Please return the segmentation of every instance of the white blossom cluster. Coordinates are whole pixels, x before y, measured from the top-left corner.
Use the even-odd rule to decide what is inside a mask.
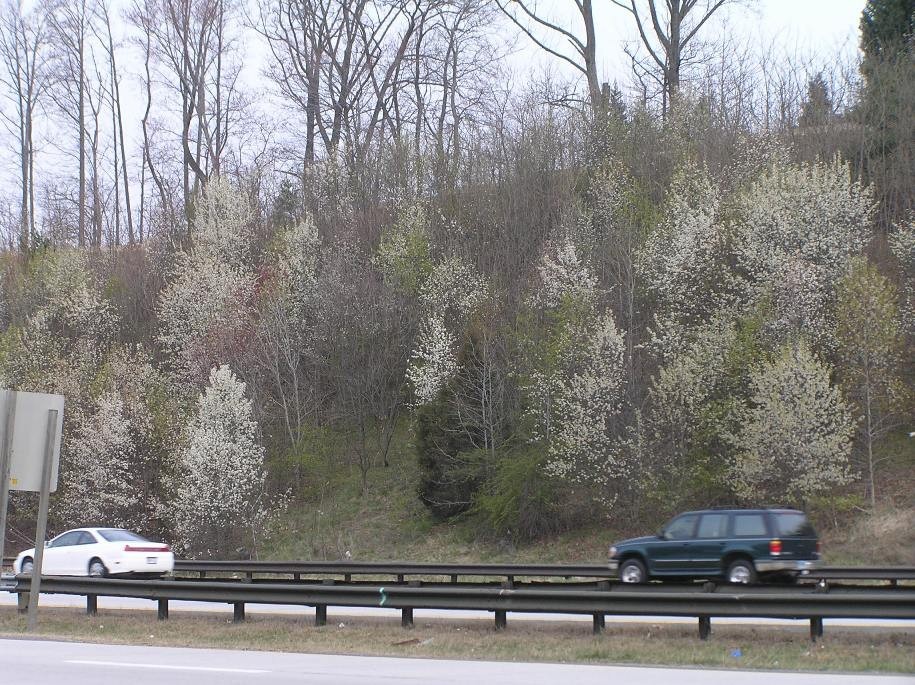
[[[226,177],[215,177],[209,181],[202,195],[195,204],[194,225],[196,230],[195,237],[195,250],[199,253],[205,253],[225,264],[240,265],[246,263],[249,257],[253,238],[251,228],[254,213],[252,203],[245,193],[234,188]]]
[[[890,246],[894,255],[901,265],[905,288],[905,298],[900,307],[900,314],[903,328],[911,335],[915,335],[915,214],[906,221],[897,225],[895,230],[890,236]]]
[[[213,538],[224,538],[232,535],[238,530],[255,530],[264,524],[267,514],[263,500],[266,474],[264,463],[265,450],[258,437],[258,431],[250,400],[245,396],[246,386],[236,378],[227,365],[211,370],[208,386],[198,399],[196,415],[189,427],[185,446],[180,455],[172,511],[179,540],[187,546],[217,542]]]
[[[455,351],[456,340],[445,324],[442,314],[438,312],[430,315],[421,327],[416,346],[411,355],[410,362],[406,372],[406,378],[413,390],[417,405],[423,405],[434,400],[448,381],[454,376],[458,369],[458,363]]]
[[[427,213],[423,203],[414,202],[405,205],[401,210],[395,225],[383,233],[375,258],[375,264],[386,280],[395,284],[410,293],[416,293],[430,275],[431,263],[429,252],[429,239],[427,231]]]
[[[247,326],[249,320],[248,305],[254,294],[254,277],[246,270],[214,260],[208,255],[199,255],[192,253],[181,257],[175,276],[161,293],[158,312],[160,326],[158,340],[170,359],[176,373],[186,378],[197,378],[211,366],[213,353],[218,354],[219,340],[233,336]]]
[[[451,331],[461,331],[468,321],[489,299],[489,288],[485,279],[474,266],[456,257],[448,257],[435,264],[420,286],[419,297],[424,319],[419,336],[412,351],[406,377],[412,389],[417,406],[432,401],[444,386],[458,371],[457,349],[457,335]]]
[[[101,288],[94,282],[90,272],[86,250],[64,249],[53,252],[45,261],[42,281],[44,300],[37,315],[44,316],[55,329],[73,338],[82,338],[93,342],[101,348],[112,341],[119,325],[119,319],[111,303],[101,295]]]
[[[817,345],[832,345],[828,339],[834,326],[827,314],[834,300],[835,285],[845,271],[849,259],[860,252],[864,245],[867,227],[872,221],[875,206],[872,189],[852,180],[850,167],[837,161],[830,163],[817,163],[809,165],[777,165],[763,175],[737,199],[740,219],[734,223],[736,259],[738,266],[749,280],[749,297],[757,300],[775,290],[775,306],[790,308],[773,312],[776,327],[790,321],[804,321],[808,328],[803,332]],[[790,307],[799,307],[802,311],[791,311]]]
[[[277,264],[284,297],[297,320],[301,320],[303,311],[318,295],[318,266],[321,248],[321,241],[314,221],[310,214],[305,219],[286,230],[281,237],[277,258]]]
[[[71,521],[131,528],[143,527],[146,512],[139,505],[143,502],[136,462],[136,447],[132,423],[125,413],[124,403],[118,393],[106,392],[98,398],[95,412],[82,420],[78,420],[75,438],[69,444],[64,494],[64,499],[58,498],[57,511]]]
[[[158,312],[160,326],[158,340],[167,354],[176,374],[187,379],[202,378],[214,363],[225,361],[225,354],[248,327],[250,319],[249,307],[255,291],[255,275],[246,265],[250,243],[248,232],[250,209],[248,201],[225,180],[213,179],[197,211],[199,234],[197,242],[190,251],[179,253],[170,282],[160,294]]]
[[[774,497],[791,501],[804,501],[817,494],[850,481],[849,462],[855,425],[852,415],[838,389],[830,384],[831,370],[817,359],[803,342],[787,346],[780,357],[753,373],[751,406],[745,411],[738,434],[730,437],[738,452],[731,469],[735,490],[746,499],[757,500]]]
[[[735,302],[733,277],[723,265],[728,243],[728,232],[718,217],[721,203],[720,193],[705,169],[687,163],[675,173],[665,201],[663,222],[648,237],[637,255],[637,263],[647,290],[657,299],[658,307],[651,333],[653,344],[663,359],[667,359],[686,344],[687,331],[709,319],[716,311],[732,306]]]
[[[651,408],[646,420],[648,432],[655,443],[665,443],[670,445],[675,456],[681,457],[687,454],[692,431],[697,427],[700,414],[716,391],[716,387],[725,373],[726,358],[735,341],[737,333],[736,328],[730,317],[723,314],[700,328],[696,332],[688,346],[670,359],[652,378],[649,394]]]
[[[529,390],[531,399],[538,405],[537,424],[532,432],[532,439],[547,443],[549,457],[546,467],[548,473],[573,483],[597,483],[603,485],[625,474],[629,466],[613,446],[611,424],[620,412],[624,382],[623,356],[624,338],[617,328],[611,311],[593,319],[588,330],[580,332],[580,339],[566,348],[559,366],[553,373],[535,373]]]
[[[429,312],[450,312],[462,318],[471,316],[488,298],[489,290],[485,279],[474,266],[457,257],[448,257],[436,264],[421,288],[420,299],[425,310]]]
[[[596,297],[598,281],[596,276],[585,260],[581,258],[575,245],[570,237],[566,236],[556,245],[547,245],[538,266],[540,286],[531,300],[535,306],[549,309],[558,307],[567,301],[588,304],[593,304]]]
[[[771,318],[767,323],[768,332],[777,340],[785,340],[802,331],[818,349],[831,349],[834,343],[834,328],[830,297],[831,288],[830,275],[822,265],[794,256],[785,256],[784,262],[775,266],[771,287],[771,293],[773,309]]]

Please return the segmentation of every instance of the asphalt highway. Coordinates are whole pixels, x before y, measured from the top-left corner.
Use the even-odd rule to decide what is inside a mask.
[[[15,675],[14,681],[39,684],[96,685],[100,683],[128,682],[132,685],[224,685],[230,683],[249,685],[276,685],[290,683],[306,685],[362,685],[380,683],[387,685],[456,685],[470,683],[493,685],[553,685],[558,682],[573,682],[577,685],[624,683],[628,685],[656,685],[660,683],[677,683],[681,685],[913,685],[915,678],[904,676],[786,673],[748,671],[467,661],[274,653],[265,652],[129,646],[24,640],[0,640],[0,673]]]

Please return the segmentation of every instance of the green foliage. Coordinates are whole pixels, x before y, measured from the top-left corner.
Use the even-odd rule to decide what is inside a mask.
[[[438,400],[425,404],[418,409],[416,417],[418,465],[421,473],[418,488],[419,498],[435,517],[440,520],[451,518],[468,510],[472,503],[474,495],[482,482],[481,473],[480,455],[467,432],[462,429],[460,418],[446,399],[447,390],[441,393]]]
[[[406,206],[402,210],[394,226],[383,233],[377,251],[377,262],[384,276],[407,293],[417,295],[431,273],[433,268],[426,225],[428,221],[424,207],[417,203]]]
[[[481,522],[486,528],[499,535],[505,535],[515,540],[525,541],[560,531],[568,522],[563,513],[555,480],[545,474],[544,469],[547,459],[543,450],[536,446],[528,445],[522,448],[512,449],[498,455],[493,474],[475,496],[471,513],[473,520]]]
[[[915,24],[915,0],[868,0],[863,12],[860,24],[861,36],[861,47],[866,59],[885,58],[904,48],[912,38]]]

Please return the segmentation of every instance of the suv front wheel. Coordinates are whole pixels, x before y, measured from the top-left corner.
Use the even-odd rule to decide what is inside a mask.
[[[619,576],[622,583],[644,583],[647,579],[647,573],[644,565],[639,559],[631,558],[623,562],[619,571]]]
[[[730,563],[727,569],[726,576],[728,582],[734,584],[750,584],[755,583],[757,576],[754,565],[751,561],[744,559],[739,559]]]

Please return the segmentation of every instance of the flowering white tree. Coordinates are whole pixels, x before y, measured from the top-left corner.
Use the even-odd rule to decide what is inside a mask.
[[[719,217],[721,202],[720,192],[706,170],[690,163],[676,171],[667,193],[661,223],[648,237],[637,255],[637,262],[645,287],[657,301],[657,313],[651,331],[654,345],[665,360],[683,348],[690,328],[707,322],[718,310],[732,306],[736,301],[736,280],[727,266],[728,231]]]
[[[251,210],[248,202],[241,192],[233,189],[227,180],[219,179],[211,182],[196,209],[197,239],[192,249],[179,255],[169,283],[160,295],[158,312],[160,325],[159,342],[168,355],[172,367],[180,379],[194,381],[201,380],[212,365],[233,360],[249,335],[250,307],[255,287],[255,276],[247,265],[251,241],[250,228]]]
[[[427,277],[420,287],[419,297],[423,318],[406,373],[406,378],[413,390],[417,405],[425,404],[433,400],[441,389],[454,375],[458,369],[456,344],[468,321],[484,304],[489,296],[489,289],[485,278],[471,265],[456,257],[449,257],[434,265]]]
[[[142,475],[136,464],[136,447],[131,421],[125,414],[124,404],[118,393],[106,392],[97,399],[95,411],[89,416],[75,422],[77,426],[75,438],[68,443],[68,457],[62,491],[64,499],[56,504],[56,512],[75,525],[105,525],[132,528],[145,527],[147,510],[142,506],[144,500],[141,483]]]
[[[614,444],[612,428],[621,408],[624,383],[623,355],[625,347],[623,335],[617,328],[611,311],[595,317],[584,330],[575,331],[560,354],[559,366],[550,375],[535,372],[530,389],[530,396],[539,407],[536,415],[540,420],[531,435],[534,439],[543,441],[548,447],[547,472],[573,483],[606,485],[614,479],[627,475],[630,466]]]
[[[542,444],[547,453],[546,472],[569,483],[594,486],[601,497],[607,495],[606,486],[627,472],[628,466],[614,438],[614,427],[619,418],[625,384],[624,335],[618,330],[612,312],[599,309],[598,281],[588,262],[581,257],[571,238],[565,237],[557,244],[547,244],[538,266],[539,284],[530,298],[530,305],[544,322],[527,345],[527,369],[521,369],[531,441]]]
[[[900,308],[902,327],[910,335],[915,336],[915,214],[909,220],[896,226],[896,230],[890,235],[890,245],[892,251],[902,268],[902,272],[905,296]]]
[[[422,405],[434,400],[448,381],[453,377],[458,368],[456,352],[456,340],[446,326],[441,314],[433,313],[423,324],[405,376],[412,387],[417,404]]]
[[[772,500],[800,502],[850,480],[851,439],[855,429],[854,420],[839,390],[830,384],[830,369],[819,361],[803,343],[795,343],[786,347],[775,361],[758,369],[751,378],[752,394],[750,406],[743,412],[741,428],[731,438],[737,450],[732,467],[733,483],[738,494],[748,500]]]
[[[117,313],[111,303],[101,295],[102,288],[89,267],[88,254],[85,250],[61,249],[49,252],[38,264],[38,285],[41,292],[37,307],[32,316],[43,317],[52,331],[57,335],[73,341],[84,340],[95,346],[100,354],[113,340],[119,325]]]
[[[854,404],[859,418],[862,459],[871,506],[876,507],[875,469],[887,457],[879,455],[875,448],[882,437],[897,427],[910,393],[903,382],[899,371],[903,354],[903,340],[899,326],[896,289],[880,272],[863,257],[852,262],[849,272],[838,285],[837,352],[842,364],[840,375],[843,387]]]
[[[205,253],[225,264],[242,265],[249,259],[252,242],[251,226],[254,215],[252,204],[245,193],[233,187],[228,178],[221,176],[210,179],[202,195],[195,204],[194,222],[195,230],[195,251]]]
[[[421,202],[411,202],[402,207],[394,225],[383,233],[376,255],[375,263],[387,282],[391,282],[411,294],[418,293],[420,288],[430,275],[432,264],[427,226],[428,222],[427,211]]]
[[[695,453],[701,436],[720,433],[725,427],[721,425],[708,425],[715,415],[708,412],[712,402],[730,394],[721,388],[727,373],[728,358],[737,338],[737,328],[730,316],[722,315],[693,331],[692,340],[685,348],[674,354],[666,364],[659,369],[651,381],[648,394],[648,408],[644,420],[645,428],[652,454],[652,473],[647,475],[672,483],[679,482],[681,489],[687,481],[688,472],[699,466],[700,455]]]
[[[577,247],[570,237],[565,236],[555,247],[547,244],[537,268],[540,286],[533,295],[532,301],[535,306],[549,309],[560,307],[564,302],[569,300],[583,303],[589,306],[593,304],[597,294],[598,279],[591,268],[580,255]]]
[[[833,346],[835,286],[846,270],[848,260],[862,250],[874,212],[873,189],[852,179],[850,167],[837,160],[831,163],[820,162],[809,165],[775,165],[738,197],[734,242],[737,265],[748,281],[748,296],[755,301],[771,296],[774,307],[771,331],[775,342],[779,344],[789,338],[788,331],[802,333],[818,348],[830,350]]]
[[[193,552],[225,552],[229,544],[244,539],[242,531],[248,531],[254,540],[265,525],[267,514],[264,498],[265,485],[264,448],[258,438],[258,428],[253,416],[251,401],[245,395],[245,384],[239,381],[227,365],[211,370],[209,385],[198,398],[196,415],[189,426],[186,443],[178,457],[178,472],[174,485],[174,498],[171,503],[177,536],[184,547]]]

